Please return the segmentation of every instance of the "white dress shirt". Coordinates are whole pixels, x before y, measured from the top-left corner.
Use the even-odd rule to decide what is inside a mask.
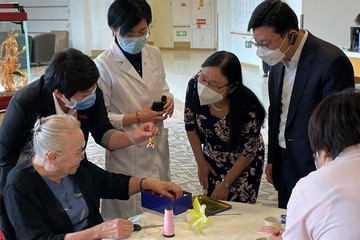
[[[299,180],[292,192],[287,208],[287,218],[285,231],[283,234],[283,240],[292,239],[312,239],[321,240],[360,239],[360,189],[358,185],[360,182],[360,176],[359,172],[360,166],[360,143],[347,148],[337,157],[332,161],[325,164],[319,169],[311,173],[307,176]]]
[[[281,97],[282,111],[280,118],[280,123],[278,139],[279,141],[279,146],[285,149],[286,147],[285,132],[286,124],[291,98],[294,83],[298,64],[303,47],[308,35],[308,31],[305,31],[305,34],[291,60],[284,62],[285,69],[283,82],[282,95]]]

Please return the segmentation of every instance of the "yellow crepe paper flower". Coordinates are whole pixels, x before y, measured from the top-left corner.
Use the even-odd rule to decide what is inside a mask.
[[[198,231],[201,232],[202,232],[203,223],[204,224],[208,225],[212,224],[212,222],[205,214],[206,205],[204,204],[200,205],[200,203],[197,196],[194,200],[193,203],[193,209],[191,209],[187,210],[187,214],[191,216],[189,223],[191,227],[195,227],[197,226]]]

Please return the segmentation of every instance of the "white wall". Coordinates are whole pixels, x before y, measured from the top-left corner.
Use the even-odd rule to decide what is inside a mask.
[[[231,0],[226,0],[222,1],[216,1],[217,5],[217,21],[216,30],[218,35],[217,40],[218,40],[218,44],[217,49],[220,50],[231,51],[232,49],[232,38],[231,34],[232,28],[232,16],[231,12],[232,12]]]
[[[92,41],[92,36],[91,31],[92,23],[90,13],[90,0],[71,0],[70,3],[70,13],[71,19],[70,32],[71,36],[70,40],[71,42],[71,46],[79,50],[88,55],[91,55]]]
[[[356,16],[360,13],[360,0],[316,0],[316,8],[313,0],[303,0],[302,12],[304,15],[304,28],[308,29],[311,33],[340,47],[350,47],[350,26],[355,26],[354,20]]]
[[[241,62],[257,66],[261,66],[261,60],[257,57],[256,52],[257,49],[250,44],[250,48],[245,48],[245,42],[252,40],[252,34],[247,31],[247,26],[253,10],[262,0],[231,0],[231,7],[232,11],[229,13],[225,12],[224,14],[231,14],[231,31],[230,35],[231,39],[231,51],[238,57]],[[229,43],[225,43],[225,45],[229,45]],[[221,28],[221,26],[218,27]]]
[[[28,17],[28,27],[30,34],[35,34],[41,32],[49,32],[52,30],[58,30],[69,31],[70,27],[69,0],[19,0],[15,1],[22,5],[27,13]],[[6,1],[0,0],[0,2],[12,2],[10,1]]]
[[[111,4],[114,0],[90,0],[90,5],[91,29],[91,37],[92,39],[91,50],[103,50],[108,48],[113,39],[112,32],[107,23],[107,15],[108,9]]]
[[[316,36],[332,43],[337,46],[347,48],[350,44],[350,26],[355,26],[354,19],[360,11],[360,0],[347,0],[343,1],[335,0],[316,0],[316,6],[313,0],[285,0],[297,14],[300,24],[301,15],[303,15],[304,27],[306,29]]]

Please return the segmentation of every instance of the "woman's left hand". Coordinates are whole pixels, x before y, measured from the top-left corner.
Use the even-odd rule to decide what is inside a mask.
[[[141,125],[141,126],[137,128],[132,131],[132,136],[137,143],[139,143],[147,140],[151,137],[159,135],[160,133],[157,127],[155,127],[154,123],[150,122],[148,122]]]
[[[142,186],[144,190],[150,190],[164,197],[172,199],[176,199],[182,197],[183,193],[183,189],[179,186],[176,184],[172,182],[162,181],[155,179],[144,179],[142,182]]]
[[[211,197],[218,200],[222,200],[226,201],[228,197],[229,192],[229,188],[226,188],[224,184],[222,183],[220,183],[216,185]]]

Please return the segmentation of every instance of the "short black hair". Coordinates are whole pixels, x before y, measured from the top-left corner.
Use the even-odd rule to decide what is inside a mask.
[[[226,77],[229,82],[229,92],[227,96],[230,100],[230,110],[229,114],[230,120],[230,133],[229,150],[235,150],[241,143],[243,127],[247,123],[246,121],[250,112],[254,112],[256,116],[256,121],[258,121],[259,125],[263,125],[266,113],[264,108],[254,93],[243,84],[242,77],[242,70],[240,61],[236,55],[230,52],[224,51],[217,51],[208,57],[201,66],[202,68],[209,67],[218,67],[221,73]]]
[[[283,35],[287,33],[290,29],[299,30],[298,21],[297,17],[295,13],[290,7],[289,5],[279,0],[266,0],[258,5],[254,10],[251,16],[248,26],[248,31],[255,29],[259,27],[265,26],[274,28],[274,32]]]
[[[329,157],[335,158],[347,147],[360,143],[360,93],[353,88],[349,88],[337,93],[328,96],[319,103],[313,112],[309,121],[308,133],[312,149],[313,149],[314,153],[321,151],[325,151]]]
[[[92,59],[78,50],[73,48],[67,48],[56,53],[52,58],[46,70],[44,75],[45,83],[48,89],[52,92],[57,89],[69,99],[78,91],[85,91],[89,89],[94,86],[97,82],[99,78],[99,72],[97,67]]]
[[[121,36],[125,36],[133,28],[143,19],[145,19],[148,25],[152,22],[152,15],[150,5],[144,0],[115,0],[109,7],[107,16],[108,22],[108,26],[114,30],[119,29]]]
[[[359,25],[360,25],[360,12],[355,19],[355,23]]]

